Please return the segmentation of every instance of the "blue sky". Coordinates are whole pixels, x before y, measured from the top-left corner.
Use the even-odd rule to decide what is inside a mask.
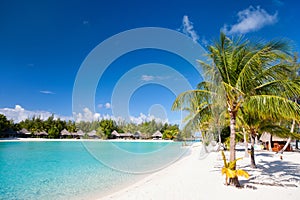
[[[103,1],[36,1],[31,0],[23,1],[0,1],[0,75],[0,112],[17,121],[24,119],[28,116],[39,115],[46,117],[52,113],[65,119],[72,119],[72,94],[75,80],[79,69],[87,55],[99,44],[114,35],[127,30],[143,27],[160,27],[182,32],[203,47],[218,36],[221,29],[229,35],[245,34],[247,38],[261,38],[267,40],[275,38],[288,38],[294,42],[295,50],[299,52],[300,38],[299,3],[291,0],[283,1],[278,0],[226,1],[217,0],[205,1],[163,1],[159,0],[143,1],[135,0],[123,1],[119,0]],[[101,78],[95,94],[95,109],[85,109],[78,118],[85,120],[111,116],[113,107],[111,98],[115,86],[119,79],[131,69],[139,65],[150,63],[159,63],[170,66],[185,76],[194,88],[201,79],[193,68],[184,60],[169,52],[152,49],[147,49],[132,52],[122,56],[109,66]],[[131,97],[128,107],[133,120],[139,122],[149,119],[151,114],[158,113],[166,118],[171,122],[179,122],[180,116],[169,110],[176,96],[166,88],[156,84],[147,84],[137,89]],[[167,78],[143,74],[139,79],[146,81]]]

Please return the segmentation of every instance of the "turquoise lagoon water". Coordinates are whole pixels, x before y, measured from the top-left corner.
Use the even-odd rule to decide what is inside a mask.
[[[139,180],[148,174],[164,167],[179,159],[186,152],[186,148],[182,148],[181,143],[169,142],[113,142],[87,141],[83,142],[77,141],[72,142],[56,141],[48,141],[44,142],[0,142],[0,199],[92,199],[106,194]]]

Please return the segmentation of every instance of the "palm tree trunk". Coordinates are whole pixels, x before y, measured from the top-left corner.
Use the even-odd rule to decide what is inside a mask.
[[[230,117],[230,161],[234,161],[236,159],[235,144],[236,146],[235,142],[236,132],[235,133],[236,119],[236,114],[237,112],[231,110],[229,111]],[[229,180],[229,184],[232,185],[237,186],[235,187],[240,187],[240,183],[239,182],[238,177],[234,177],[236,178],[230,178]],[[234,171],[236,168],[236,166],[234,166],[233,169]]]
[[[254,150],[255,140],[256,134],[254,134],[253,132],[249,135],[251,135],[251,154],[250,152],[251,163],[250,167],[253,168],[258,168],[256,167],[255,158]]]
[[[230,161],[234,161],[236,159],[235,144],[236,146],[235,141],[236,133],[235,129],[236,123],[236,113],[230,112]]]
[[[221,128],[222,127],[218,126],[218,140],[219,138],[218,145],[218,152],[221,148],[222,143],[221,138]]]
[[[290,144],[291,140],[291,136],[290,136],[287,141],[285,145],[285,146],[278,152],[282,154],[287,148]],[[295,124],[295,120],[293,120],[290,132],[293,133],[294,132]]]
[[[271,153],[272,151],[272,135],[270,133],[269,143],[268,148]]]
[[[221,139],[221,128],[222,127],[218,126],[218,134],[219,144],[220,146],[222,142]]]
[[[258,145],[258,137],[256,133],[255,136],[255,144]]]
[[[244,145],[245,153],[244,157],[247,157],[245,158],[249,157],[248,149],[248,145],[247,134],[244,127],[243,126],[243,131],[244,141]]]
[[[208,152],[206,145],[207,142],[206,133],[205,131],[201,131],[200,129],[200,131],[202,134],[202,145],[205,152],[205,153],[209,153]]]

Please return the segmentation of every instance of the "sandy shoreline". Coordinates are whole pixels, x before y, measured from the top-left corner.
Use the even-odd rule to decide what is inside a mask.
[[[282,161],[278,155],[266,151],[256,152],[257,169],[253,169],[249,168],[249,158],[245,158],[238,163],[238,167],[247,170],[251,176],[248,181],[240,177],[240,183],[248,188],[239,189],[232,187],[225,186],[224,181],[225,177],[221,175],[220,171],[223,164],[222,158],[220,153],[215,152],[208,154],[203,160],[199,157],[201,147],[198,145],[191,148],[191,154],[168,167],[147,177],[140,181],[126,188],[100,199],[108,200],[115,199],[122,200],[141,199],[145,200],[150,199],[167,199],[182,200],[199,199],[203,200],[210,199],[236,199],[240,200],[267,199],[284,199],[294,200],[299,199],[300,193],[300,152],[284,152]],[[239,150],[236,157],[244,157],[244,152]]]

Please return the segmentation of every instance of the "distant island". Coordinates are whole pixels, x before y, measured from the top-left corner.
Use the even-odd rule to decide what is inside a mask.
[[[138,139],[154,139],[177,140],[193,139],[191,133],[187,133],[187,131],[181,131],[178,124],[174,125],[167,123],[158,122],[154,120],[149,121],[138,124],[121,121],[117,122],[111,119],[103,119],[91,122],[87,121],[76,122],[71,120],[67,121],[62,120],[59,118],[55,119],[54,114],[44,121],[39,117],[32,117],[18,123],[7,119],[5,115],[0,114],[0,138],[18,137],[23,138],[38,138],[61,139]]]

